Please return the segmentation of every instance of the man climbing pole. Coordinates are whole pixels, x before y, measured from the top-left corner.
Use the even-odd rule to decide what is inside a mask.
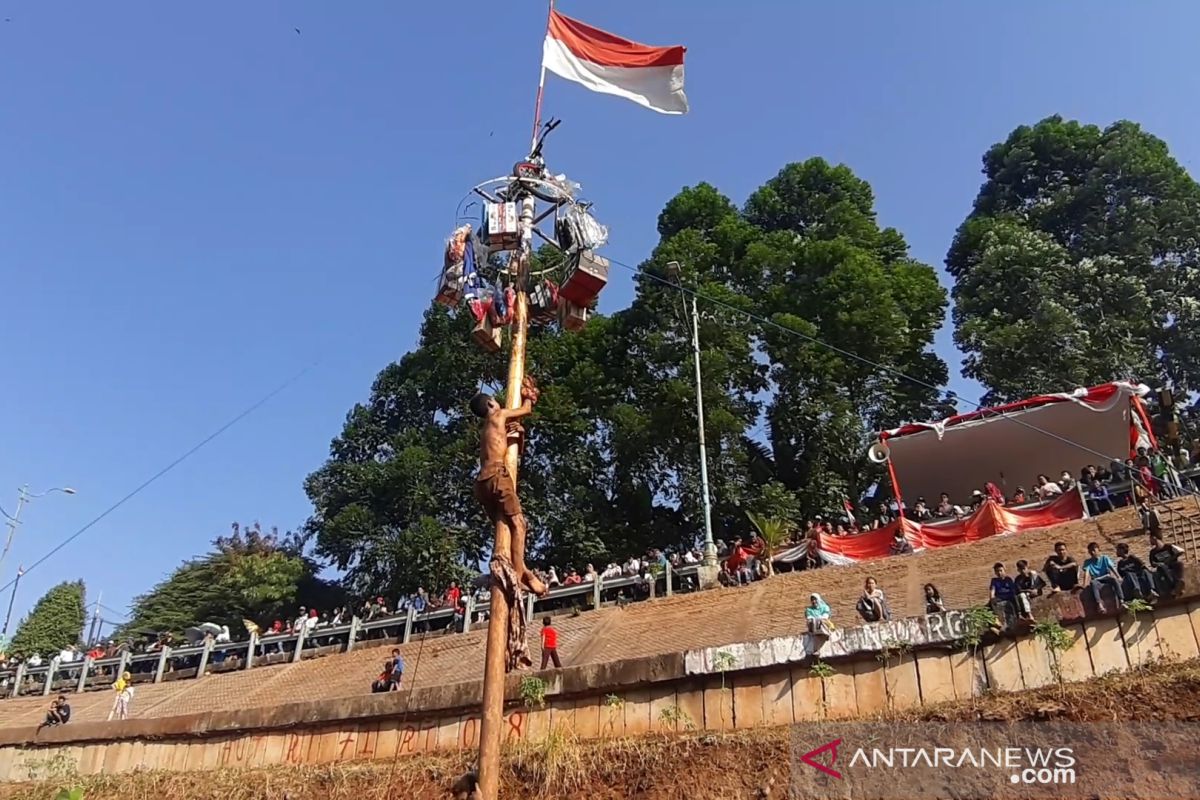
[[[502,408],[493,397],[481,393],[474,396],[469,404],[472,412],[483,420],[480,439],[480,470],[475,483],[474,494],[495,526],[498,541],[511,541],[509,552],[496,551],[491,562],[491,578],[507,597],[511,611],[508,622],[505,671],[530,664],[525,638],[525,609],[520,597],[522,585],[539,596],[547,594],[547,587],[525,564],[527,526],[513,480],[505,461],[510,436],[515,437],[520,448],[524,431],[518,420],[530,415],[539,395],[536,382],[526,375],[521,384],[521,405],[511,409]]]
[[[482,393],[475,395],[470,402],[472,412],[483,419],[481,434],[480,470],[475,483],[474,494],[495,526],[508,525],[512,538],[511,563],[521,584],[538,596],[545,596],[548,587],[525,565],[525,551],[527,527],[513,479],[505,464],[505,455],[510,434],[522,437],[523,429],[517,421],[531,414],[533,404],[537,402],[539,391],[532,377],[526,375],[521,386],[522,405],[514,409],[503,409],[493,397]]]

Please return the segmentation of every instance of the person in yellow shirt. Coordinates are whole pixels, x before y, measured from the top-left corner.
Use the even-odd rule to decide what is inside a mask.
[[[133,688],[131,684],[131,673],[126,671],[111,685],[116,694],[113,707],[108,716],[109,722],[116,716],[120,721],[128,718],[129,707],[133,694]]]

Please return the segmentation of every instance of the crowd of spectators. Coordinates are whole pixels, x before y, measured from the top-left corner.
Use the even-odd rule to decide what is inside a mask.
[[[1031,621],[1031,599],[1047,592],[1089,590],[1101,614],[1106,611],[1101,594],[1108,589],[1122,606],[1135,597],[1150,603],[1178,588],[1181,550],[1161,539],[1161,522],[1151,501],[1196,489],[1195,478],[1181,475],[1199,462],[1182,447],[1174,456],[1140,447],[1135,457],[1104,466],[1086,465],[1076,477],[1064,470],[1056,479],[1040,473],[1028,491],[1021,485],[1007,496],[992,481],[975,490],[966,504],[957,504],[944,492],[931,507],[923,496],[903,508],[894,500],[879,501],[867,524],[859,524],[854,507],[847,501],[840,516],[816,517],[795,532],[788,544],[804,548],[792,568],[806,569],[822,566],[819,551],[820,536],[849,536],[891,525],[901,514],[922,524],[967,517],[989,500],[1011,507],[1050,501],[1066,492],[1080,492],[1094,515],[1135,504],[1152,543],[1145,563],[1124,544],[1117,545],[1115,562],[1093,543],[1080,566],[1059,542],[1039,573],[1024,560],[1016,562],[1013,576],[1002,563],[995,563],[988,596],[994,607],[1011,614],[1017,620]],[[323,611],[301,606],[294,617],[276,619],[264,629],[247,620],[247,629],[260,635],[259,655],[284,652],[286,639],[303,632],[306,648],[336,643],[332,630],[348,625],[355,615],[362,622],[396,621],[395,627],[377,625],[359,636],[397,637],[410,611],[417,615],[416,633],[430,631],[429,613],[452,610],[438,625],[447,632],[464,630],[472,599],[476,608],[489,600],[486,580],[475,580],[467,587],[453,580],[443,592],[429,592],[423,587],[398,599],[393,609],[382,595],[360,604]],[[641,555],[610,562],[600,569],[591,563],[534,570],[550,589],[623,580],[615,591],[617,604],[650,596],[665,573],[701,563],[703,556],[699,547],[669,553],[653,547]],[[208,643],[219,645],[234,641],[228,626],[207,626],[202,638],[179,643],[170,632],[138,641],[97,643],[86,651],[73,644],[57,653],[59,676],[77,675],[87,657],[94,661],[119,658],[124,652],[139,654]],[[756,533],[747,538],[716,542],[720,585],[743,586],[771,575],[765,543]],[[865,622],[887,621],[892,615],[882,588],[869,577],[854,609]],[[813,594],[805,613],[809,630],[832,629],[832,610],[819,594]],[[397,689],[404,667],[396,652],[376,682],[377,692]],[[23,663],[36,669],[46,663],[43,654],[0,654],[0,672]],[[933,583],[924,585],[926,613],[945,611],[947,603]],[[543,627],[544,653],[557,664],[556,631],[548,624]],[[898,528],[889,551],[894,557],[912,553],[913,547]],[[676,577],[678,590],[698,588],[691,574]],[[219,647],[211,661],[218,666],[227,655]],[[477,610],[473,622],[486,621],[486,610]]]

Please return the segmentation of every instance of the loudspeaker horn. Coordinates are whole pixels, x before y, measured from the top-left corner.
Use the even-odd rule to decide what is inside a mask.
[[[890,457],[890,450],[884,442],[877,442],[869,448],[867,455],[870,461],[877,464],[881,464],[887,462]]]

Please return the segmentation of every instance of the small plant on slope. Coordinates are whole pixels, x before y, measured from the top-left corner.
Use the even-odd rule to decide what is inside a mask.
[[[1032,630],[1035,637],[1046,649],[1051,673],[1059,686],[1060,694],[1065,694],[1065,683],[1061,666],[1061,656],[1073,643],[1073,636],[1056,621],[1047,620],[1035,624]]]
[[[529,709],[542,708],[545,706],[545,699],[548,686],[544,680],[533,676],[528,676],[522,679],[520,686],[520,692],[524,705]]]

